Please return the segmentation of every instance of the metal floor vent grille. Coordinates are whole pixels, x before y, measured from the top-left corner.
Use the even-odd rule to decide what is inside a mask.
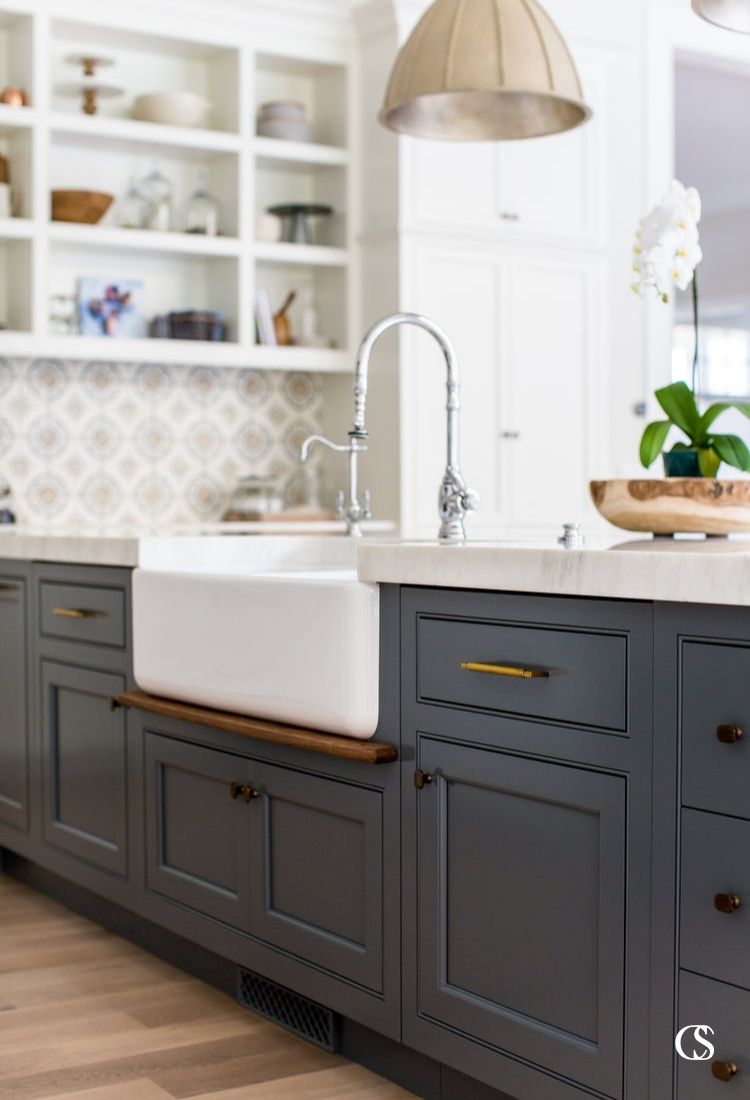
[[[337,1019],[333,1012],[253,973],[240,968],[238,972],[238,1000],[240,1004],[264,1017],[270,1021],[330,1052],[336,1052],[338,1048]]]

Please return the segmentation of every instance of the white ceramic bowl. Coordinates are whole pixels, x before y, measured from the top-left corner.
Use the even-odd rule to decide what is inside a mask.
[[[257,132],[259,136],[301,142],[310,142],[312,138],[312,127],[306,122],[299,122],[283,119],[266,119],[261,117],[258,122]]]
[[[180,127],[195,127],[204,122],[211,104],[205,97],[188,91],[155,93],[138,96],[135,101],[132,116],[138,120]]]
[[[296,121],[305,121],[306,117],[306,109],[304,104],[294,101],[275,101],[262,104],[259,117],[263,119],[286,119]]]
[[[258,216],[256,220],[256,240],[260,242],[268,242],[275,243],[281,240],[283,227],[282,220],[275,214],[265,213]]]

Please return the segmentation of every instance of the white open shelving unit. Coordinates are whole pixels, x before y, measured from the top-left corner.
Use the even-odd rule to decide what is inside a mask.
[[[353,64],[347,51],[322,50],[311,40],[309,54],[287,53],[282,19],[277,33],[256,35],[218,20],[215,29],[198,28],[188,19],[131,19],[127,8],[97,17],[95,4],[50,4],[42,0],[0,0],[0,87],[17,84],[29,91],[29,107],[0,106],[0,152],[8,159],[18,215],[0,223],[0,355],[262,367],[339,373],[353,369],[352,345],[359,326],[355,247],[357,214],[354,183]],[[51,298],[74,295],[78,277],[143,280],[145,317],[180,310],[220,310],[227,323],[227,337],[223,342],[103,338],[56,334],[50,322]],[[51,221],[49,192],[56,187],[107,191],[122,199],[131,180],[143,178],[156,163],[174,185],[176,231],[165,233],[119,227],[117,201],[98,226]],[[332,340],[332,348],[262,346],[256,339],[255,292],[264,286],[275,309],[293,288],[299,295],[292,312],[294,332],[300,333],[302,311],[311,306],[317,312],[319,332]],[[258,242],[255,238],[256,219],[270,204],[317,201],[332,206],[335,215],[318,223],[316,245]],[[135,97],[145,92],[189,90],[204,94],[212,104],[206,129],[193,129],[147,123],[129,118]],[[293,99],[305,103],[315,136],[311,144],[256,137],[258,105],[274,99]],[[60,94],[60,86],[80,78],[68,58],[77,55],[107,56],[115,62],[101,72],[101,80],[126,89],[121,97],[102,100],[96,116],[82,114],[80,99]],[[202,176],[221,203],[221,235],[213,238],[179,232],[184,206]]]

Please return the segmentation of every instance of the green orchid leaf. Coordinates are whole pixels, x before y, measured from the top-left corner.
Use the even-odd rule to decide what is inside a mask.
[[[750,451],[745,443],[740,437],[733,435],[715,435],[712,439],[712,447],[724,463],[743,471],[750,471]]]
[[[746,417],[750,419],[750,403],[738,402],[721,402],[711,406],[703,413],[698,426],[698,433],[702,441],[717,418],[725,412],[731,409],[736,409]]]
[[[699,448],[697,453],[699,469],[702,476],[706,478],[716,478],[721,462],[721,458],[712,447]]]
[[[642,465],[646,468],[651,466],[662,450],[672,425],[669,420],[650,423],[645,429],[640,444],[640,458]]]
[[[662,408],[672,422],[685,433],[693,443],[696,439],[699,429],[700,416],[694,395],[685,382],[677,382],[655,391],[655,395]]]

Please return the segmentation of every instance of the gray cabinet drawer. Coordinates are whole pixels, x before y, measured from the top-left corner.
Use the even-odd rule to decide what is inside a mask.
[[[40,634],[44,637],[122,648],[126,645],[125,594],[124,588],[76,584],[42,580],[39,589]]]
[[[627,730],[628,639],[625,634],[535,626],[521,623],[471,620],[420,614],[417,621],[417,691],[419,703],[439,703],[506,713],[526,717],[602,728],[621,734]],[[464,663],[503,668],[504,674],[461,668]],[[535,675],[524,677],[513,676],[510,671],[523,669]]]
[[[727,1096],[735,1100],[750,1100],[750,992],[693,974],[683,972],[680,976],[679,1008],[677,1030],[697,1025],[707,1025],[713,1029],[714,1035],[704,1033],[704,1037],[715,1047],[713,1058],[695,1061],[677,1057],[678,1090],[676,1100],[724,1100]],[[700,1042],[696,1042],[690,1029],[681,1041],[686,1055],[711,1053]],[[733,1063],[737,1071],[728,1083],[714,1076],[713,1067],[716,1062],[726,1064]]]
[[[680,962],[682,967],[750,989],[750,822],[686,809],[682,817],[681,930]],[[721,895],[723,905],[726,898],[738,898],[740,905],[734,911],[724,912],[716,907],[716,895]]]
[[[750,819],[750,647],[724,645],[687,641],[682,646],[681,676],[682,690],[683,804]],[[740,740],[731,740],[737,735],[730,732],[732,727],[744,730]]]

